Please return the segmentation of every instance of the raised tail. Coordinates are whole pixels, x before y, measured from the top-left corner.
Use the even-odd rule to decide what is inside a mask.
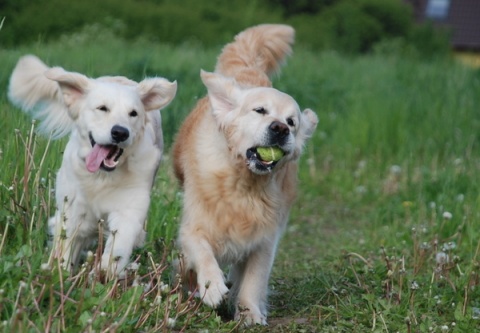
[[[51,134],[53,138],[59,138],[69,133],[73,126],[73,122],[68,113],[66,106],[64,105],[62,95],[58,83],[45,77],[45,73],[49,68],[41,60],[31,54],[20,58],[11,75],[9,84],[8,95],[9,100],[15,105],[24,111],[31,114],[34,118],[42,121],[38,129],[42,133],[47,135]]]
[[[270,78],[274,73],[278,72],[281,66],[292,51],[291,47],[294,42],[295,32],[293,28],[287,25],[275,24],[263,24],[245,30],[236,36],[233,42],[225,46],[218,59],[215,71],[225,76],[232,77],[241,84],[249,86],[271,86]]]

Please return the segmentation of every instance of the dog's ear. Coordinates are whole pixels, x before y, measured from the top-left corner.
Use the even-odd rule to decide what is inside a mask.
[[[58,67],[54,67],[47,70],[44,74],[48,79],[55,81],[59,84],[63,97],[64,102],[66,106],[70,109],[80,98],[82,98],[88,89],[90,83],[89,79],[85,76],[81,74],[73,72],[67,72],[62,68]]]
[[[300,132],[304,140],[310,137],[311,137],[318,123],[318,118],[316,114],[310,109],[306,109],[302,112],[301,117]]]
[[[208,95],[213,111],[214,117],[222,116],[238,107],[241,92],[240,88],[234,79],[228,78],[216,73],[212,73],[201,70],[201,78],[208,90]]]
[[[144,105],[146,111],[156,110],[164,107],[170,103],[176,95],[177,87],[177,81],[171,82],[163,78],[149,78],[142,81],[138,84],[138,90],[140,94],[142,102]]]

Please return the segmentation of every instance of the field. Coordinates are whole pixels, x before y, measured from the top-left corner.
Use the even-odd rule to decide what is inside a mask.
[[[317,112],[320,122],[314,137],[308,144],[301,164],[299,196],[291,215],[290,223],[281,242],[270,282],[271,286],[269,327],[252,327],[253,332],[472,332],[480,329],[480,208],[480,153],[480,72],[452,60],[423,60],[413,56],[385,52],[348,58],[332,52],[317,53],[295,48],[294,54],[273,85],[293,96],[303,108],[309,107]],[[146,246],[133,254],[140,267],[130,272],[130,280],[105,283],[89,278],[88,272],[95,263],[95,257],[88,260],[77,276],[70,277],[50,260],[45,224],[53,208],[54,177],[66,140],[52,141],[36,135],[31,119],[9,104],[5,94],[9,75],[17,59],[25,53],[34,53],[51,65],[56,65],[94,77],[109,74],[119,74],[135,79],[156,75],[179,81],[179,89],[175,101],[162,112],[165,140],[169,147],[182,120],[205,90],[199,79],[199,69],[212,70],[220,48],[204,48],[193,43],[174,47],[140,40],[127,43],[105,32],[91,29],[53,43],[38,43],[15,50],[1,49],[0,94],[0,171],[0,330],[6,332],[81,332],[240,331],[238,323],[230,321],[226,309],[212,311],[190,295],[179,292],[170,275],[170,262],[178,256],[173,246],[180,214],[179,190],[172,174],[168,150],[156,182],[147,226],[149,234]]]

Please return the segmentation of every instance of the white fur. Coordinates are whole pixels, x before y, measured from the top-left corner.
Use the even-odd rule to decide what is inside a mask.
[[[56,187],[57,212],[49,221],[50,230],[54,237],[53,254],[62,259],[65,268],[72,269],[77,265],[80,252],[98,237],[98,231],[103,228],[107,237],[100,266],[111,277],[121,272],[129,261],[133,248],[142,244],[145,236],[144,227],[150,200],[150,192],[163,150],[160,109],[169,104],[176,94],[176,82],[171,83],[162,78],[150,78],[137,83],[123,77],[105,77],[93,79],[78,73],[68,72],[61,68],[49,68],[34,56],[25,56],[20,59],[11,76],[8,96],[12,102],[42,121],[40,131],[58,137],[71,134],[64,152],[62,164],[57,174]],[[86,169],[86,158],[92,150],[91,137],[100,145],[116,145],[124,150],[113,171],[100,169],[92,173]],[[112,126],[119,126],[129,132],[128,138],[121,142],[114,142],[112,135]]]

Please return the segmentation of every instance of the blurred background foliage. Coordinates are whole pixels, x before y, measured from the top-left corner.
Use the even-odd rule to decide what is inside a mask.
[[[63,36],[72,34],[93,25],[100,26],[127,40],[134,40],[140,37],[153,41],[173,44],[198,43],[204,46],[219,46],[231,40],[231,36],[251,25],[262,23],[285,23],[294,26],[297,32],[297,39],[300,44],[315,51],[332,50],[347,54],[360,54],[375,51],[415,54],[422,56],[443,56],[449,53],[448,33],[436,30],[427,24],[416,24],[410,7],[399,0],[231,0],[227,1],[217,0],[202,1],[194,0],[91,0],[74,1],[53,0],[1,0],[0,5],[0,17],[5,19],[0,35],[0,44],[4,47],[13,47],[34,42],[44,42],[59,39]]]

